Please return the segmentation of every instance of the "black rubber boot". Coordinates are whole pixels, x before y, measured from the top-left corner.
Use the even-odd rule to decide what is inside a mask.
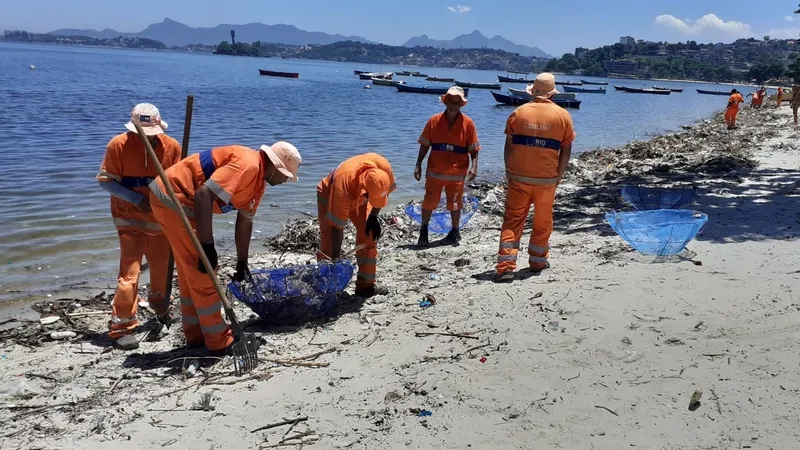
[[[426,226],[422,226],[420,230],[419,238],[418,239],[417,246],[424,247],[428,246],[429,244],[428,227]]]
[[[369,298],[373,297],[377,295],[388,295],[389,291],[387,288],[374,284],[368,287],[360,289],[356,289],[355,295],[359,296],[363,298]]]
[[[445,239],[446,242],[453,245],[458,246],[461,240],[460,230],[458,229],[451,229],[451,230],[448,234]]]

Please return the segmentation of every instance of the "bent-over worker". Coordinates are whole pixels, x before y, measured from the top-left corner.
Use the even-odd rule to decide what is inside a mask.
[[[740,93],[736,89],[732,89],[728,102],[725,114],[725,121],[727,125],[727,129],[734,129],[736,126],[736,120],[739,110],[739,104],[744,103],[744,99]]]
[[[504,218],[501,232],[496,271],[495,282],[513,281],[523,229],[532,203],[534,207],[533,224],[528,251],[529,270],[540,271],[548,267],[549,241],[553,228],[553,209],[557,186],[561,181],[571,154],[572,143],[576,135],[574,131],[571,115],[564,109],[552,102],[550,98],[557,93],[554,74],[542,72],[526,90],[532,97],[532,101],[517,108],[507,119],[504,155],[508,186]]]
[[[211,265],[216,270],[218,258],[214,243],[212,216],[236,210],[235,241],[237,260],[234,280],[241,281],[249,275],[248,260],[254,217],[268,184],[274,187],[289,180],[297,181],[297,172],[302,161],[299,152],[292,144],[281,141],[269,146],[261,146],[260,151],[237,145],[218,147],[192,155],[165,171],[181,205],[173,204],[160,178],[151,183],[150,201],[156,218],[163,228],[173,252],[177,269],[183,330],[188,347],[204,346],[214,354],[224,354],[233,342],[234,338],[228,324],[223,320],[221,313],[221,301],[193,243],[177,211],[178,206],[183,209],[195,230],[204,252]]]
[[[358,268],[355,295],[367,298],[377,295],[385,295],[389,293],[385,287],[376,285],[376,269],[378,254],[377,243],[383,231],[377,214],[388,204],[388,195],[396,189],[395,180],[391,166],[384,157],[376,153],[367,153],[347,159],[320,181],[317,187],[318,219],[320,230],[320,249],[317,255],[318,261],[327,260],[335,261],[340,258],[343,239],[343,231],[349,220],[356,227],[356,256]]]
[[[158,174],[157,170],[138,135],[134,123],[142,127],[163,167],[170,167],[180,160],[181,148],[178,142],[164,133],[168,125],[161,117],[157,108],[153,104],[141,103],[132,108],[130,121],[125,125],[127,131],[112,138],[109,142],[97,177],[100,187],[111,194],[111,212],[118,234],[120,249],[120,259],[117,288],[112,303],[112,315],[109,325],[109,335],[117,347],[126,350],[137,349],[140,341],[131,334],[138,325],[138,286],[142,257],[146,256],[150,269],[150,288],[148,296],[149,304],[162,321],[168,320],[169,299],[165,298],[168,280],[169,245],[150,208],[148,186]]]
[[[446,106],[445,111],[432,116],[427,122],[419,139],[420,148],[414,172],[415,179],[419,181],[421,177],[421,164],[430,148],[431,152],[426,170],[425,194],[422,204],[422,225],[418,241],[419,246],[429,245],[428,227],[433,211],[438,205],[444,189],[446,198],[446,206],[451,216],[452,229],[445,238],[446,242],[457,245],[461,239],[459,227],[461,214],[465,177],[469,182],[476,178],[478,167],[478,153],[480,149],[476,128],[473,120],[460,110],[468,101],[463,89],[453,85],[440,99]]]

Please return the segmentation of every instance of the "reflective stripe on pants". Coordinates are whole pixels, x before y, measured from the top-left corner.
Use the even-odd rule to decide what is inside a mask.
[[[167,270],[169,255],[169,245],[164,234],[152,235],[130,230],[118,230],[118,234],[120,246],[120,260],[117,289],[112,302],[112,318],[109,335],[112,339],[116,339],[126,334],[130,334],[138,325],[136,317],[138,309],[138,286],[142,257],[145,255],[150,266],[150,290],[148,299],[151,306],[158,315],[168,310],[169,301],[164,297],[167,285]]]
[[[553,229],[553,208],[555,197],[556,185],[528,185],[513,180],[509,180],[504,219],[502,226],[496,271],[500,274],[516,270],[516,262],[522,234],[526,220],[532,203],[534,207],[533,224],[528,250],[530,267],[535,270],[542,269],[546,266],[549,255],[549,239]]]
[[[356,252],[358,271],[356,283],[356,289],[362,289],[374,285],[376,276],[376,269],[378,254],[376,241],[365,233],[366,220],[371,208],[368,203],[353,208],[350,212],[350,218],[356,229],[356,246],[366,245]],[[327,204],[321,203],[319,199],[327,199],[329,194],[318,187],[318,217],[320,232],[320,251],[317,255],[317,260],[323,260],[332,253],[332,240],[331,236],[333,225],[328,218]]]
[[[209,350],[221,350],[233,343],[234,338],[232,332],[223,319],[220,309],[220,299],[208,274],[202,273],[198,270],[199,255],[181,221],[180,217],[176,212],[160,202],[151,194],[151,205],[155,217],[162,227],[172,249],[178,274],[183,328],[187,344],[194,345],[204,343]]]

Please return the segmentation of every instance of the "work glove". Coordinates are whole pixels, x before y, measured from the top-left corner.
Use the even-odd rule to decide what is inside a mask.
[[[203,250],[205,254],[208,259],[210,264],[216,272],[218,264],[218,256],[215,247],[214,242],[207,244],[201,244]],[[202,259],[198,258],[198,268],[201,273],[207,273],[207,272],[202,262]]]
[[[369,237],[372,232],[374,241],[378,241],[381,235],[382,231],[382,227],[380,222],[377,216],[370,214],[367,219],[366,223],[365,232]]]
[[[237,282],[241,282],[246,280],[248,281],[253,280],[246,261],[237,261],[236,266],[236,271],[232,277],[233,281]]]

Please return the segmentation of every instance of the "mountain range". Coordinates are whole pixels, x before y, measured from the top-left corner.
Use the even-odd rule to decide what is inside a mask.
[[[258,41],[294,45],[328,44],[347,40],[368,43],[376,43],[359,36],[346,36],[321,32],[311,32],[299,29],[293,25],[252,23],[241,25],[221,24],[215,27],[191,27],[166,17],[163,22],[150,25],[141,32],[132,33],[106,29],[100,31],[89,29],[61,29],[50,32],[51,35],[68,36],[83,36],[100,39],[108,39],[120,36],[146,38],[160,41],[169,46],[182,46],[195,44],[216,45],[223,41],[229,41],[231,29],[235,31],[236,40],[240,42],[253,42]],[[502,50],[526,56],[553,58],[538,48],[516,44],[500,36],[489,38],[477,31],[459,36],[452,40],[434,40],[425,35],[409,39],[404,46],[408,47],[425,46],[448,48],[489,48]]]
[[[485,47],[495,49],[503,50],[512,53],[517,53],[523,56],[531,56],[541,58],[552,58],[552,56],[546,53],[537,47],[533,47],[517,44],[498,35],[491,38],[483,35],[480,31],[476,30],[471,33],[458,36],[451,40],[434,40],[425,35],[411,38],[403,45],[406,47],[427,46],[434,47],[440,47],[449,49],[458,48],[481,48]]]

